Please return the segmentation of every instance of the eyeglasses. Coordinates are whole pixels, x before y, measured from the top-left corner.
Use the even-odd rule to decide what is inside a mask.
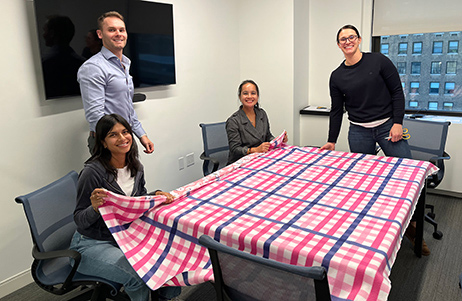
[[[348,37],[343,37],[339,39],[339,43],[344,44],[348,41],[352,42],[356,40],[359,37],[356,35],[352,35]]]

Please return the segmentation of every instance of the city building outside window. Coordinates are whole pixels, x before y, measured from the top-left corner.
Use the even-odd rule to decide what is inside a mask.
[[[418,108],[419,106],[419,105],[418,101],[412,100],[413,101],[409,101],[409,107],[412,108]]]
[[[448,61],[446,65],[446,74],[456,74],[457,66],[457,62],[455,61]]]
[[[397,69],[399,74],[402,75],[406,74],[406,62],[398,62],[397,65]]]
[[[383,44],[382,43],[380,52],[385,55],[387,55],[389,52],[389,44]]]
[[[438,110],[438,102],[434,101],[430,101],[429,103],[428,101],[428,109],[431,110]]]
[[[401,55],[406,55],[407,53],[407,48],[408,44],[406,43],[399,43],[398,54]]]
[[[440,86],[439,82],[430,82],[430,87],[429,94],[439,94],[439,84]]]
[[[454,94],[455,87],[455,83],[453,82],[446,82],[445,84],[445,88],[444,93],[447,94]]]
[[[422,54],[422,42],[414,42],[413,45],[413,54]]]
[[[438,62],[434,61],[436,62],[431,62],[431,72],[429,73],[434,74],[441,74],[441,67],[442,63],[440,62]]]
[[[414,75],[419,75],[421,71],[421,62],[412,62],[411,65],[411,74]]]
[[[451,54],[457,54],[458,52],[458,48],[459,44],[458,41],[449,41],[448,46],[448,53]]]
[[[462,40],[462,31],[450,31],[434,33],[418,33],[406,35],[401,34],[373,37],[373,51],[380,52],[386,52],[387,57],[393,62],[397,69],[400,77],[406,102],[406,113],[411,114],[415,113],[422,114],[462,116],[462,54],[459,50],[459,46]],[[399,55],[400,45],[406,44],[412,47],[412,55]],[[407,46],[400,46],[402,51]]]
[[[445,110],[452,111],[454,106],[454,103],[452,102],[444,102],[443,105],[443,109]]]
[[[433,44],[432,53],[435,54],[442,54],[443,52],[443,42],[441,41],[434,41]]]

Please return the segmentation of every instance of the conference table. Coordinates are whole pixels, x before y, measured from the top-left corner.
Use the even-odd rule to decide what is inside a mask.
[[[177,200],[167,205],[163,196],[130,197],[109,193],[104,207],[99,210],[110,230],[131,264],[151,289],[156,289],[164,285],[187,286],[214,280],[208,251],[198,244],[198,238],[205,234],[224,244],[246,252],[285,263],[304,266],[324,266],[327,271],[332,300],[386,300],[391,288],[389,276],[404,234],[412,216],[418,206],[416,253],[420,257],[423,223],[423,207],[425,203],[425,178],[438,170],[429,162],[335,151],[322,151],[317,148],[288,146],[276,144],[272,150],[263,154],[251,154],[212,174],[171,192]]]

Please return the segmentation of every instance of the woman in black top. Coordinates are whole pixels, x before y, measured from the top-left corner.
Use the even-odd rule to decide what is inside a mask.
[[[138,158],[138,151],[136,143],[133,143],[133,132],[127,121],[118,114],[104,115],[96,124],[96,143],[94,153],[90,159],[85,162],[84,168],[79,175],[76,208],[74,212],[74,219],[77,226],[77,230],[73,237],[70,248],[76,250],[81,253],[81,260],[78,271],[84,274],[98,276],[123,285],[125,291],[132,300],[149,301],[150,290],[132,267],[115,241],[99,212],[99,207],[103,204],[106,193],[104,189],[121,195],[140,196],[147,194],[145,184],[143,167]],[[169,287],[158,290],[162,301],[179,295],[181,289],[177,287]],[[155,195],[166,195],[168,204],[173,201],[173,196],[168,193],[157,190]]]
[[[320,149],[334,150],[340,130],[343,117],[343,110],[346,109],[350,123],[348,138],[350,152],[375,154],[376,144],[380,145],[384,153],[388,156],[411,158],[409,147],[406,141],[402,139],[403,131],[402,126],[405,109],[404,95],[398,72],[392,62],[386,57],[379,53],[362,53],[359,49],[361,38],[358,30],[353,25],[345,25],[337,32],[337,44],[343,53],[345,58],[344,62],[331,74],[330,81],[331,109],[328,142]]]

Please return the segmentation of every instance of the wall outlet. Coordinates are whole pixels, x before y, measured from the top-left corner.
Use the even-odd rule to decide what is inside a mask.
[[[183,170],[185,168],[184,163],[184,157],[180,157],[178,160],[178,162],[179,170]]]
[[[194,153],[189,153],[191,154],[187,154],[186,157],[186,162],[188,167],[194,165]]]

